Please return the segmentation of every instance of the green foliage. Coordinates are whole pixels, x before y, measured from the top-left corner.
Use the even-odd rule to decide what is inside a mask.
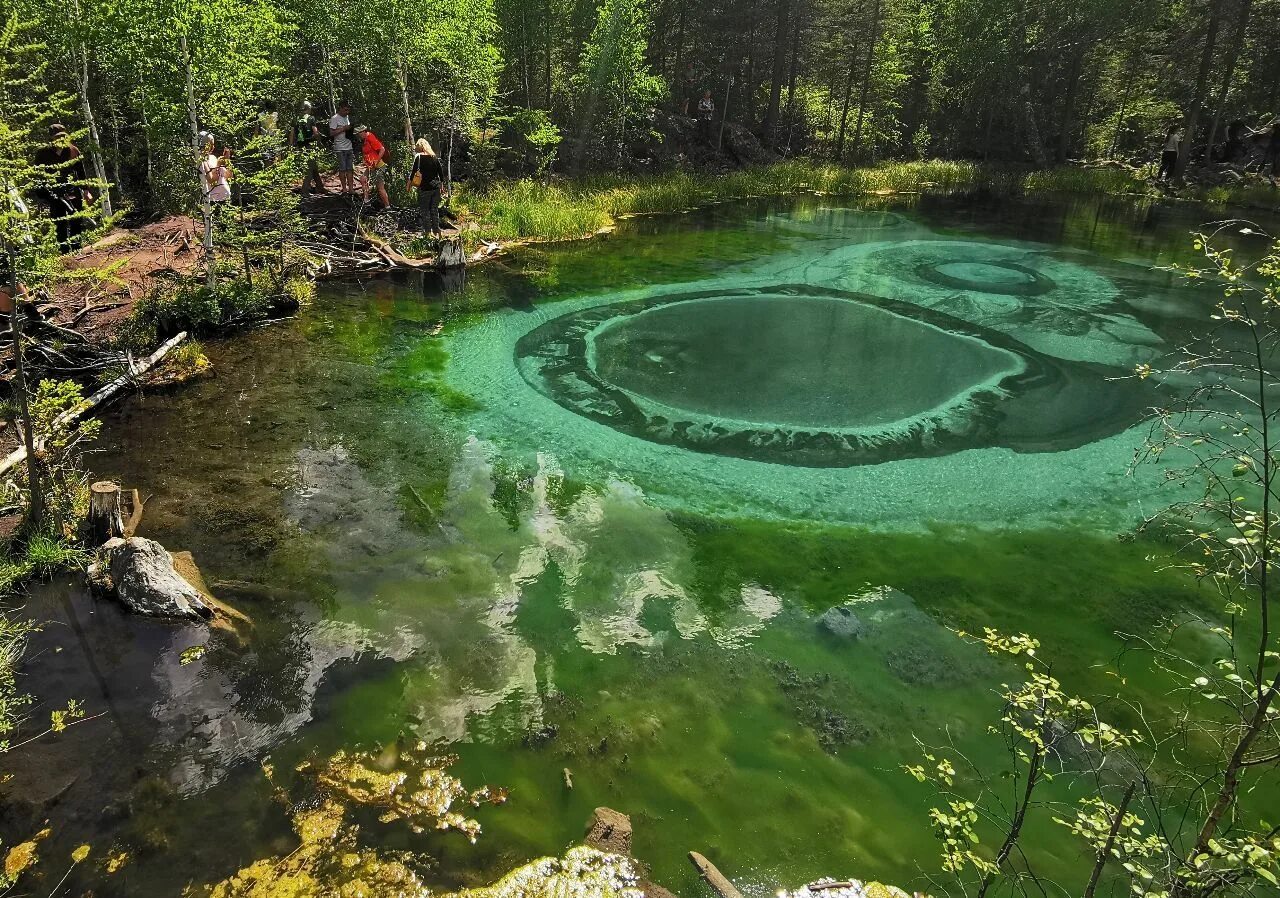
[[[30,697],[17,688],[17,673],[27,640],[34,628],[28,623],[5,614],[0,614],[0,754],[9,748],[11,735],[17,727],[24,709],[30,704]],[[7,591],[21,579],[21,572],[14,563],[6,559],[0,561],[0,586]]]
[[[628,126],[636,125],[648,110],[663,97],[666,90],[662,80],[652,73],[646,56],[649,19],[644,0],[603,0],[597,11],[596,24],[582,52],[578,72],[573,81],[579,137],[584,146],[602,144],[604,148],[617,147],[620,154],[627,137]]]
[[[129,345],[140,348],[152,345],[158,340],[185,330],[195,334],[213,334],[223,329],[265,319],[277,307],[286,284],[291,297],[306,292],[290,279],[283,284],[268,276],[252,281],[245,278],[224,279],[212,290],[202,284],[183,282],[174,287],[160,287],[136,303],[122,339]]]

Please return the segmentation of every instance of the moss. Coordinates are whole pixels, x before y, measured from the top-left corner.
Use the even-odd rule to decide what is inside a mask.
[[[350,898],[373,895],[425,896],[429,894],[417,873],[429,860],[413,853],[372,849],[360,844],[360,827],[350,819],[361,807],[379,811],[381,823],[404,822],[415,832],[449,829],[459,831],[474,839],[480,825],[455,809],[455,805],[498,800],[504,793],[491,789],[470,790],[447,771],[455,759],[431,755],[422,744],[389,756],[340,752],[322,762],[305,762],[296,769],[302,776],[291,792],[277,784],[277,794],[291,810],[290,822],[299,846],[285,855],[257,860],[221,882],[202,888],[188,888],[184,895],[214,898]],[[264,768],[269,779],[276,783],[275,771],[269,765]],[[312,793],[298,798],[297,791]]]

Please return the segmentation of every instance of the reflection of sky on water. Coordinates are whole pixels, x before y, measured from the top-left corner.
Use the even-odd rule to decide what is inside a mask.
[[[539,726],[545,696],[556,689],[549,659],[522,634],[518,617],[527,595],[547,576],[558,577],[560,602],[572,621],[572,637],[581,651],[611,655],[624,646],[653,647],[668,638],[692,639],[703,635],[725,648],[740,648],[783,609],[781,600],[759,584],[745,582],[713,618],[702,611],[685,586],[695,571],[685,536],[634,488],[618,481],[584,490],[558,510],[549,496],[563,475],[552,456],[541,455],[537,471],[520,484],[528,502],[515,527],[491,500],[495,485],[491,450],[474,440],[466,445],[450,481],[440,542],[426,542],[403,528],[390,492],[376,487],[343,448],[300,450],[287,506],[302,527],[324,537],[340,583],[350,577],[326,613],[304,612],[289,636],[295,669],[288,708],[264,721],[235,679],[212,664],[180,665],[177,648],[160,656],[152,677],[162,693],[152,712],[161,725],[160,739],[182,747],[171,777],[183,791],[197,791],[217,782],[237,760],[258,758],[311,720],[316,692],[329,669],[340,662],[403,661],[403,702],[418,737],[454,743],[471,739],[470,723],[504,705],[517,732]],[[656,630],[643,619],[656,607],[664,610],[671,629]]]

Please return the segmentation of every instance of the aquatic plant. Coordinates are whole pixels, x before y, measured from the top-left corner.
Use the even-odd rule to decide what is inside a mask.
[[[506,800],[505,790],[486,787],[471,791],[446,771],[457,760],[452,756],[434,756],[420,743],[412,748],[400,751],[392,769],[384,771],[376,769],[377,759],[369,754],[338,752],[318,768],[307,762],[298,768],[300,772],[314,774],[315,782],[337,799],[348,803],[381,810],[380,823],[404,821],[415,834],[430,829],[461,831],[473,844],[480,833],[480,824],[453,809],[455,803],[462,802],[477,808],[481,803],[500,804]]]
[[[361,845],[359,825],[350,818],[360,807],[381,810],[380,822],[405,822],[415,834],[432,829],[452,829],[466,834],[473,842],[480,826],[452,808],[459,801],[474,805],[505,800],[505,792],[487,787],[471,791],[448,772],[454,758],[434,755],[421,742],[406,750],[392,749],[381,754],[341,751],[322,761],[304,762],[295,769],[303,776],[293,787],[315,789],[315,794],[294,802],[285,788],[278,788],[278,795],[291,809],[290,823],[300,845],[283,857],[262,858],[213,886],[187,889],[185,895],[213,898],[278,898],[304,895],[319,898],[346,898],[358,895],[426,896],[430,893],[416,872],[428,859],[412,852],[378,850]],[[494,886],[455,893],[453,898],[504,898],[534,894],[563,896],[596,895],[606,898],[640,898],[634,886],[639,879],[629,860],[585,848],[573,849],[562,859],[543,859],[516,870]],[[276,782],[276,773],[269,763],[263,767],[269,779]]]

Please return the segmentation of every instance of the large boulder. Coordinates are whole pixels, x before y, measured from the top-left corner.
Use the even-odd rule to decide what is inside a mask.
[[[91,571],[91,577],[100,588],[114,596],[131,611],[142,615],[188,619],[209,619],[214,613],[198,589],[176,571],[172,557],[160,543],[144,538],[132,537],[127,539],[114,538],[103,544],[98,553],[98,562]]]

